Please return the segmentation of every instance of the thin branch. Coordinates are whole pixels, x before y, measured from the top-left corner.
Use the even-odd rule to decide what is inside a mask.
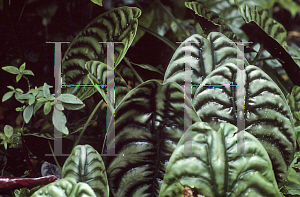
[[[27,0],[25,0],[21,13],[20,12],[19,21],[20,21],[22,15],[26,4]],[[10,1],[9,1],[10,2]],[[10,3],[9,4],[10,4]]]
[[[137,72],[136,71],[132,66],[128,59],[125,57],[123,58],[126,63],[130,68],[133,72],[134,74],[137,78],[140,83],[143,83],[144,82]]]
[[[260,46],[260,48],[257,54],[251,64],[254,65],[255,65],[255,64],[260,56],[263,50],[264,50],[263,45],[262,43]]]
[[[62,173],[62,169],[55,155],[51,145],[48,139],[48,142],[51,152],[56,163],[56,164]]]
[[[30,91],[30,83],[27,77],[23,75],[21,76],[24,77],[26,80],[27,81],[29,90],[27,91]]]
[[[276,59],[277,61],[277,58],[275,58],[271,56],[269,57],[263,57],[256,60],[256,62],[260,61],[271,60],[275,60]]]
[[[82,130],[79,136],[78,137],[78,138],[73,146],[72,150],[74,150],[74,149],[78,144],[79,143],[81,138],[83,135],[85,131],[88,126],[89,123],[94,116],[98,109],[101,105],[103,101],[104,100],[101,100],[94,109],[90,116],[89,117]]]

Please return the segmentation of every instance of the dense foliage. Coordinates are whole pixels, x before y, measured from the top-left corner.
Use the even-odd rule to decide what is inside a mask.
[[[300,7],[296,2],[292,8],[282,1],[195,1],[191,2],[177,1],[166,5],[158,0],[148,3],[136,1],[136,5],[131,7],[125,6],[115,8],[101,14],[79,32],[65,51],[62,61],[62,95],[51,94],[51,86],[44,82],[43,86],[32,88],[28,75],[38,74],[27,69],[26,63],[16,66],[3,66],[3,70],[16,76],[16,82],[26,79],[28,90],[7,86],[11,90],[3,95],[2,102],[8,102],[13,96],[22,105],[15,109],[23,114],[23,125],[18,129],[7,124],[0,135],[5,150],[12,148],[23,150],[31,178],[0,177],[0,189],[2,183],[8,189],[14,189],[14,196],[118,196],[287,196],[300,195],[300,167],[298,162],[300,137],[299,129],[300,75],[299,61],[300,55],[299,48],[291,44],[287,45],[287,33],[284,26],[272,18],[268,11],[276,3],[289,10],[293,17],[300,13]],[[152,65],[140,61],[137,55],[149,54],[145,51],[129,51],[140,45],[146,46],[142,38],[150,35],[160,43],[155,48],[168,48],[173,57],[154,57],[162,63]],[[57,181],[53,176],[37,179],[34,172],[32,158],[28,157],[28,150],[42,159],[56,164],[62,171],[62,179]],[[65,156],[55,156],[52,148],[58,138],[62,144]],[[46,28],[50,23],[52,15],[43,16],[43,24]],[[108,42],[114,42],[114,58],[109,53]],[[239,118],[244,120],[244,130],[237,127]],[[239,150],[236,146],[243,142],[243,155],[238,155]],[[110,75],[112,57],[115,76]],[[41,113],[43,118],[38,125],[36,119]],[[244,139],[238,139],[237,135],[244,132]],[[2,165],[1,176],[5,171],[6,165]],[[113,151],[117,155],[111,156],[105,154]],[[101,6],[103,1],[91,1]],[[107,122],[105,127],[105,118],[116,122]],[[239,83],[241,75],[245,85]],[[45,156],[45,153],[52,153],[53,157]],[[111,128],[115,131],[112,140]],[[114,86],[114,93],[109,87]],[[176,41],[181,43],[177,48]]]

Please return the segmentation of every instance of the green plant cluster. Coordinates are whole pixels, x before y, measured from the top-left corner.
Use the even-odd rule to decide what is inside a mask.
[[[167,27],[160,26],[155,18],[153,8],[145,9],[145,14],[137,7],[122,7],[111,10],[99,16],[83,29],[73,41],[66,52],[62,61],[62,85],[75,84],[92,85],[63,88],[63,93],[56,98],[50,91],[48,85],[29,90],[25,95],[22,90],[7,87],[12,90],[4,95],[3,102],[13,96],[25,106],[15,109],[23,112],[24,119],[27,124],[34,113],[44,104],[44,115],[49,114],[53,110],[53,125],[66,136],[71,135],[66,125],[65,115],[54,117],[64,110],[76,110],[84,107],[83,101],[98,92],[102,98],[83,127],[78,138],[70,155],[62,168],[62,179],[45,186],[35,192],[32,196],[95,196],[99,197],[114,196],[184,196],[281,196],[300,195],[299,154],[300,133],[299,126],[299,113],[300,93],[299,84],[300,68],[296,61],[297,49],[286,45],[286,31],[282,25],[270,17],[264,9],[271,8],[270,4],[250,6],[243,1],[225,1],[223,14],[218,6],[209,5],[209,1],[180,2],[196,16],[194,21],[177,20],[170,10],[158,1],[156,5],[166,12],[170,22],[169,26],[178,39],[185,39],[177,49],[164,35]],[[144,82],[132,65],[162,74],[157,68],[149,65],[131,63],[125,56],[131,45],[136,43],[143,35],[142,31],[152,34],[163,41],[171,48],[176,49],[165,72],[163,81],[154,79]],[[105,101],[107,108],[113,112],[115,136],[114,140],[106,140],[107,146],[106,153],[114,150],[116,155],[103,157],[91,146],[78,144],[96,111]],[[272,59],[278,61],[294,85],[292,90],[272,70],[267,59]],[[99,40],[106,42],[122,42],[115,46],[114,66],[115,76],[109,76],[107,70],[110,66],[107,44],[98,44]],[[134,74],[138,82],[131,90],[117,69],[125,64]],[[5,148],[15,134],[12,127],[6,126],[0,137]],[[235,126],[240,115],[236,111],[242,101],[244,107],[245,129],[241,131]],[[19,69],[9,66],[2,69],[17,75],[17,81],[24,75],[33,73],[26,71],[24,63]],[[237,91],[239,84],[236,84],[238,75],[243,75],[245,80],[244,95],[238,97]],[[192,24],[198,33],[191,35],[182,23]],[[260,46],[258,51],[241,42],[251,40]],[[115,103],[109,98],[113,95],[107,88],[112,82],[115,86]],[[188,88],[186,77],[188,71],[192,79]],[[290,10],[293,15],[299,12],[296,7]],[[247,59],[241,58],[244,54],[240,46],[245,49]],[[244,143],[243,149],[236,148],[239,143]],[[260,57],[267,51],[270,57]],[[243,131],[243,139],[236,138]],[[190,70],[186,70],[186,65],[191,65]],[[242,22],[232,22],[242,18]],[[244,65],[244,69],[240,69],[238,65]],[[188,50],[191,57],[185,56]],[[112,123],[107,127],[112,129]]]

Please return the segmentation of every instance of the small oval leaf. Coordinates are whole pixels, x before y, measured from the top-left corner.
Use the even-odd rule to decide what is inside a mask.
[[[28,105],[23,112],[23,116],[25,123],[28,123],[30,120],[33,114],[33,105]]]
[[[58,100],[64,103],[75,104],[83,104],[83,103],[80,99],[75,96],[71,94],[62,94],[56,98]]]
[[[62,107],[63,107],[69,110],[79,110],[85,107],[85,104],[76,104],[62,103]]]
[[[51,109],[51,105],[50,101],[47,101],[44,106],[44,114],[46,115],[50,113],[52,108]]]
[[[4,102],[13,96],[14,92],[15,91],[12,91],[5,93],[2,99],[2,102]]]
[[[43,91],[44,97],[46,98],[50,97],[50,89],[49,88],[53,86],[50,86],[45,83],[44,82]]]
[[[17,68],[13,66],[5,66],[7,67],[2,67],[2,69],[12,74],[19,74],[20,73],[18,69],[19,68]]]
[[[63,112],[62,114],[62,111],[60,111],[55,108],[54,109],[54,110],[52,118],[53,123],[56,129],[67,135],[68,134],[68,130],[65,127],[67,120]]]
[[[38,111],[41,106],[46,102],[44,101],[37,101],[34,106],[34,113],[35,115],[36,111]]]
[[[25,75],[30,75],[34,76],[34,73],[30,70],[24,70],[22,73]]]
[[[59,104],[55,104],[55,106],[58,110],[63,111],[64,110],[64,106],[63,105],[58,103]]]
[[[15,90],[14,87],[10,86],[6,86],[10,89],[13,90]]]
[[[5,125],[4,130],[4,132],[7,138],[10,138],[13,134],[13,127],[12,127],[9,125]]]
[[[22,75],[23,74],[18,74],[16,77],[16,82],[17,82],[21,79]]]
[[[28,103],[30,104],[28,105],[32,105],[35,101],[35,98],[30,98]]]
[[[24,72],[26,64],[25,62],[20,66],[19,71],[22,73],[23,70]]]

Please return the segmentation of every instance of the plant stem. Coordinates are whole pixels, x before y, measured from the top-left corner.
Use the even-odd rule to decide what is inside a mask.
[[[255,64],[257,61],[263,50],[264,50],[263,45],[264,44],[261,44],[258,52],[251,64],[254,65],[255,65]]]
[[[140,83],[143,83],[144,82],[137,72],[136,71],[132,66],[128,59],[125,57],[123,58],[126,63],[130,68],[133,72],[134,74],[137,78]]]
[[[62,169],[55,155],[51,145],[48,139],[48,142],[51,152],[56,163],[56,164],[62,173]]]
[[[79,143],[81,138],[85,131],[88,125],[92,118],[95,114],[98,109],[101,105],[103,101],[104,100],[101,100],[94,109],[90,116],[89,117],[82,130],[79,136],[78,137],[78,138],[73,146],[72,150],[74,150],[74,149],[78,144]]]
[[[265,57],[257,59],[256,62],[260,61],[269,60],[278,59],[276,58],[275,58],[271,56],[269,57]]]
[[[176,45],[169,40],[167,38],[163,37],[147,28],[144,27],[140,25],[138,25],[138,28],[154,36],[162,41],[166,44],[172,49],[175,51],[176,51],[177,47]]]
[[[28,152],[25,146],[25,141],[22,130],[21,128],[21,134],[22,146],[24,153],[25,158],[28,169],[29,169],[30,175],[32,178],[35,178],[35,176],[32,165],[28,156]]]
[[[23,76],[26,80],[27,81],[29,90],[27,91],[30,91],[30,83],[27,77],[23,75],[22,78]]]

